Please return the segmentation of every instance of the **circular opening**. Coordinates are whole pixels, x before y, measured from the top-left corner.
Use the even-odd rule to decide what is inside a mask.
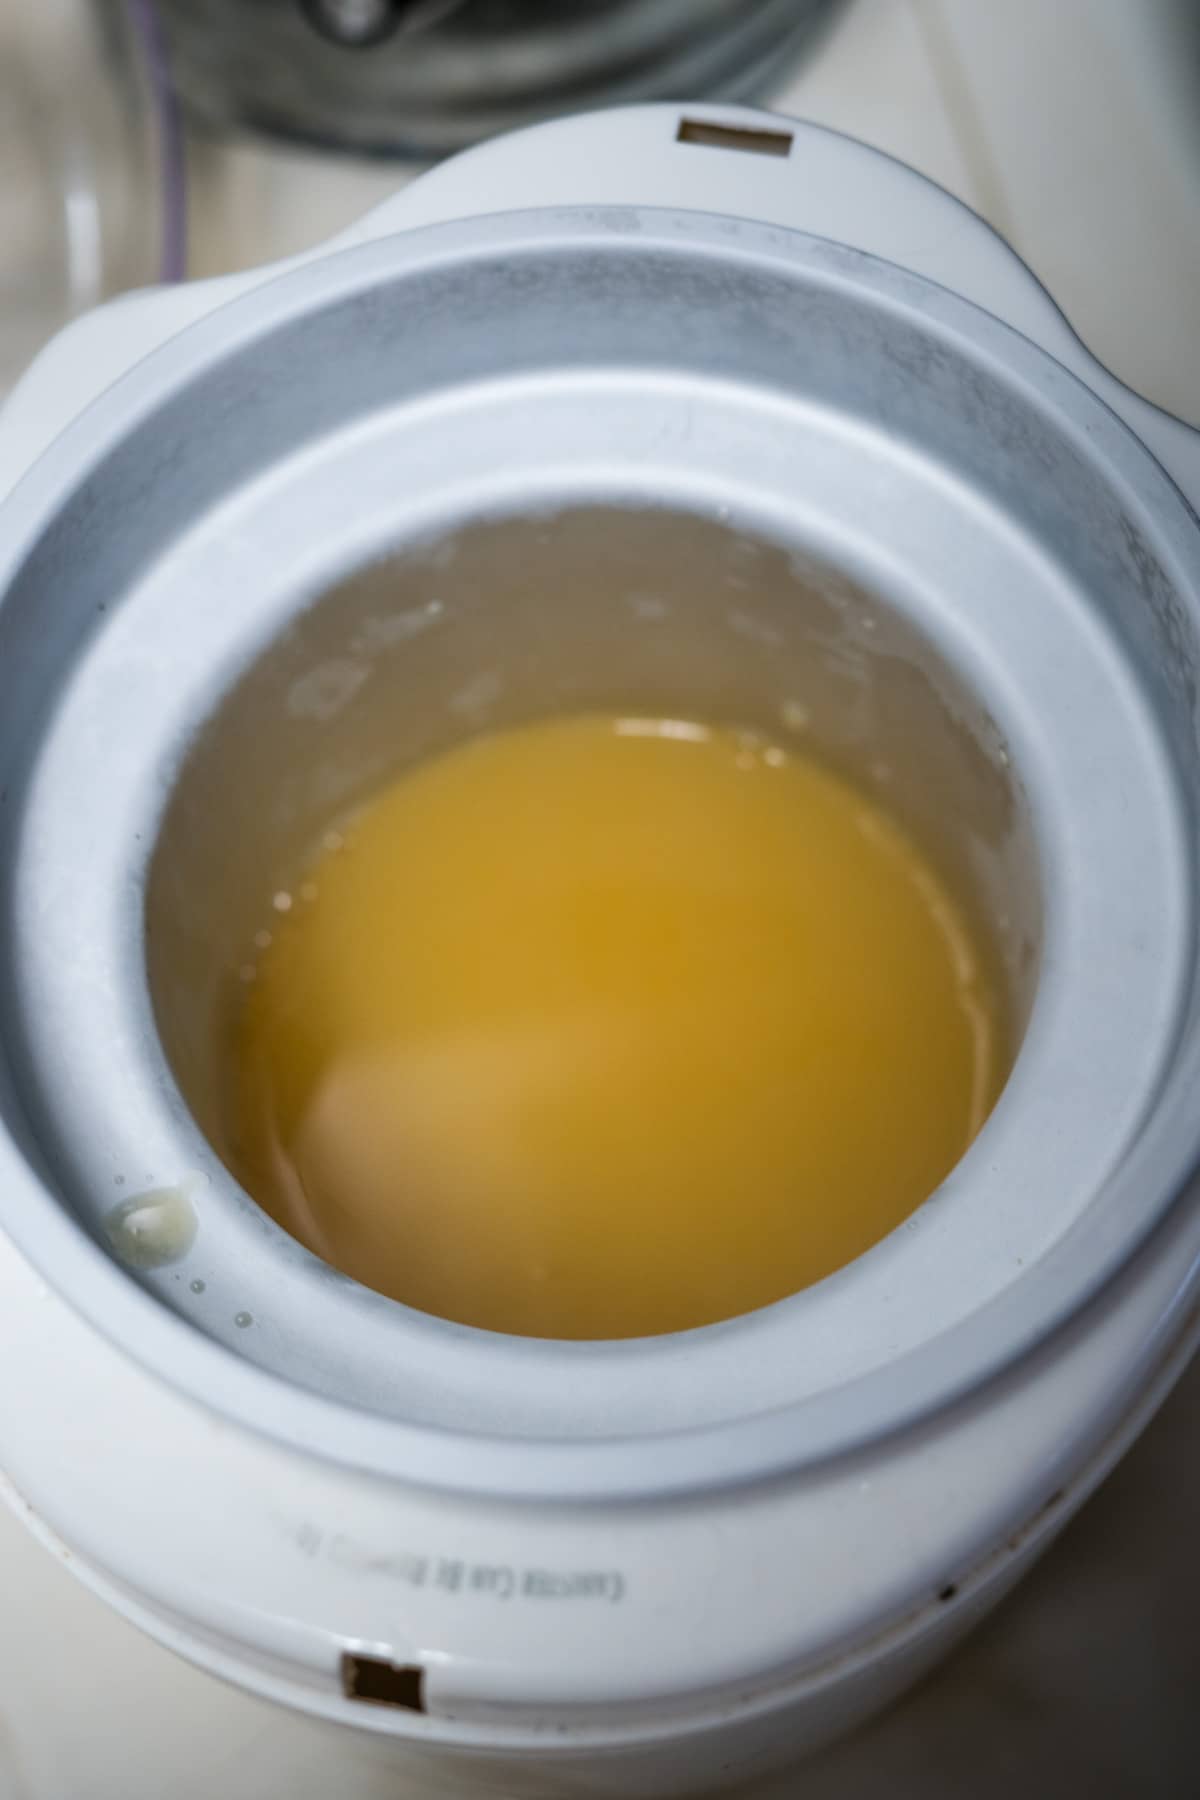
[[[43,1275],[133,1356],[229,1417],[360,1466],[492,1492],[640,1493],[786,1466],[864,1443],[992,1376],[1089,1296],[1168,1206],[1195,1131],[1179,1095],[1193,1050],[1194,824],[1179,777],[1195,770],[1193,522],[1130,435],[1046,357],[944,290],[818,242],[698,215],[524,215],[455,226],[330,257],[267,283],[184,334],[113,389],[6,504],[5,705],[0,711],[0,861],[6,904],[0,1218]],[[505,720],[645,702],[740,723],[793,696],[794,638],[819,640],[823,678],[810,697],[822,755],[869,785],[853,746],[927,727],[936,750],[889,801],[946,875],[998,928],[1022,1045],[1006,1090],[963,1162],[903,1227],[826,1281],[726,1323],[653,1339],[569,1344],[471,1331],[396,1305],[337,1274],[278,1229],[242,1191],[208,1141],[215,979],[262,900],[254,843],[301,844],[314,765],[325,784],[313,821],[410,759]],[[354,594],[364,615],[392,609],[396,641],[377,648],[355,708],[404,688],[378,766],[332,753],[351,717],[336,701]],[[689,575],[692,630],[671,636],[627,604],[649,565]],[[174,1261],[134,1259],[112,1209],[149,1196]],[[530,560],[555,545],[579,586],[556,596],[528,580]],[[762,577],[726,595],[708,578],[737,543]],[[455,619],[421,624],[442,571],[454,579]],[[287,692],[319,667],[314,690],[290,713]],[[275,695],[269,733],[243,701]],[[253,792],[269,773],[274,810],[266,819]],[[500,692],[470,684],[502,663]]]
[[[888,1233],[945,1173],[958,1086],[981,1086],[959,1149],[974,1135],[1002,1085],[1032,1003],[1042,914],[1029,814],[1009,759],[975,694],[942,654],[887,601],[829,564],[718,520],[671,510],[587,507],[469,522],[434,542],[379,560],[307,606],[259,656],[201,732],[174,790],[147,891],[150,976],[158,1024],[180,1088],[228,1168],[297,1237],[383,1292],[468,1324],[563,1339],[643,1336],[725,1318],[805,1286]],[[735,1089],[711,1067],[721,1028],[734,1015],[719,947],[710,943],[708,1010],[692,1016],[692,1043],[708,1032],[688,1089],[662,1081],[661,1114],[647,1117],[648,1099],[611,1067],[606,1079],[617,1115],[597,1133],[585,1098],[542,1068],[532,1105],[549,1135],[592,1133],[588,1148],[548,1150],[573,1225],[537,1213],[544,1166],[510,1121],[490,1116],[523,1103],[496,1062],[475,1114],[465,1084],[458,1096],[430,1097],[428,1055],[413,1079],[431,1106],[443,1105],[458,1120],[450,1134],[414,1115],[403,1134],[390,1123],[404,1080],[350,1072],[378,1094],[372,1119],[332,1130],[345,1161],[364,1173],[348,1218],[328,1145],[317,1152],[326,1174],[307,1190],[277,1131],[270,1090],[310,1080],[322,995],[280,996],[268,1027],[275,1066],[253,1071],[254,1116],[236,1115],[241,1025],[248,1001],[261,1018],[264,987],[249,993],[316,846],[396,772],[481,733],[565,714],[664,716],[760,734],[775,756],[813,759],[906,830],[944,880],[919,906],[955,910],[953,950],[927,944],[927,979],[908,1001],[915,1036],[890,1062],[874,1047],[846,1048],[847,1063],[877,1082],[852,1102],[862,1128],[818,1152],[810,1183],[827,1180],[827,1200],[775,1191],[777,1157],[804,1166],[790,1119],[828,1073],[813,1140],[843,1104],[837,1049],[799,1075],[800,1024],[783,1028],[792,1070],[760,1067],[754,1095],[722,1106]],[[400,1158],[425,1159],[428,1205],[414,1198],[402,1234],[372,1192],[384,1147],[366,1147],[372,1124],[396,1150],[387,1168],[388,1206],[404,1209],[407,1172]],[[906,1083],[905,1059],[940,1057],[941,1106],[929,1081],[913,1080],[908,1115],[884,1121],[891,1094]],[[958,955],[979,949],[985,972],[957,1000],[927,998]],[[751,1068],[766,1029],[761,982],[738,1050]],[[874,989],[876,1035],[885,1025],[885,989],[909,978],[892,968]],[[683,1067],[684,1045],[659,1020],[653,1042]],[[891,1168],[880,1180],[871,1139],[892,1132]],[[894,917],[908,885],[931,878],[926,864],[895,878]],[[525,1034],[540,974],[535,953],[519,1024]],[[460,1190],[440,1192],[442,1172],[454,1157]],[[673,1159],[646,1139],[681,1134]],[[465,1083],[474,1039],[451,1061]],[[496,1230],[490,1264],[470,1246]],[[744,1135],[752,1116],[779,1149]],[[353,980],[353,945],[343,936],[342,972]],[[457,1151],[463,1134],[479,1141],[478,1161]],[[656,1208],[657,1236],[632,1248]],[[588,1218],[590,1183],[608,1190]],[[763,1103],[768,1079],[791,1096]],[[649,1027],[622,1057],[644,1056]],[[788,976],[782,940],[775,982]]]

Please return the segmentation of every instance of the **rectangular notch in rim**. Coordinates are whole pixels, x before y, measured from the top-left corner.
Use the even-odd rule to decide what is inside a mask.
[[[424,1690],[424,1671],[420,1666],[394,1664],[380,1658],[344,1653],[341,1659],[342,1690],[348,1698],[420,1713],[426,1712]]]
[[[676,138],[678,142],[776,157],[788,157],[794,141],[792,133],[730,126],[714,122],[683,117],[679,123]]]

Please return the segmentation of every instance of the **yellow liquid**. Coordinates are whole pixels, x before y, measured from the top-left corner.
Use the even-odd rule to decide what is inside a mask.
[[[990,1110],[1006,1065],[997,991],[960,907],[910,839],[861,792],[805,757],[692,722],[579,716],[482,737],[406,772],[334,835],[297,890],[278,894],[237,1028],[231,1133],[246,1185],[283,1226],[329,1262],[368,1285],[424,1311],[492,1330],[558,1338],[626,1337],[695,1327],[775,1301],[843,1266],[903,1221],[957,1162]]]

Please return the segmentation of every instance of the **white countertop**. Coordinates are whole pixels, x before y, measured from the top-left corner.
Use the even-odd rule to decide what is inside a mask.
[[[982,211],[1018,246],[1099,358],[1149,397],[1200,424],[1200,8],[1191,0],[848,0],[819,49],[777,98],[780,106],[858,135],[910,161]],[[1138,1446],[1016,1596],[944,1669],[882,1719],[769,1791],[813,1800],[1044,1800],[1075,1793],[1089,1800],[1189,1800],[1200,1791],[1197,1624],[1200,1613],[1200,1365],[1195,1367]],[[0,1510],[0,1800],[384,1800],[422,1800],[364,1747],[228,1689],[157,1648],[109,1612]],[[248,144],[194,146],[192,267],[200,275],[246,265],[318,241],[396,187],[404,172]]]

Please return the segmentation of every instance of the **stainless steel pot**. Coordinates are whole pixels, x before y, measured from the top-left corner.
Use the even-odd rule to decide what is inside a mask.
[[[580,108],[678,96],[754,97],[804,48],[830,12],[834,0],[468,0],[389,4],[387,0],[253,0],[158,0],[178,86],[185,102],[204,120],[375,153],[440,155],[495,132]]]

